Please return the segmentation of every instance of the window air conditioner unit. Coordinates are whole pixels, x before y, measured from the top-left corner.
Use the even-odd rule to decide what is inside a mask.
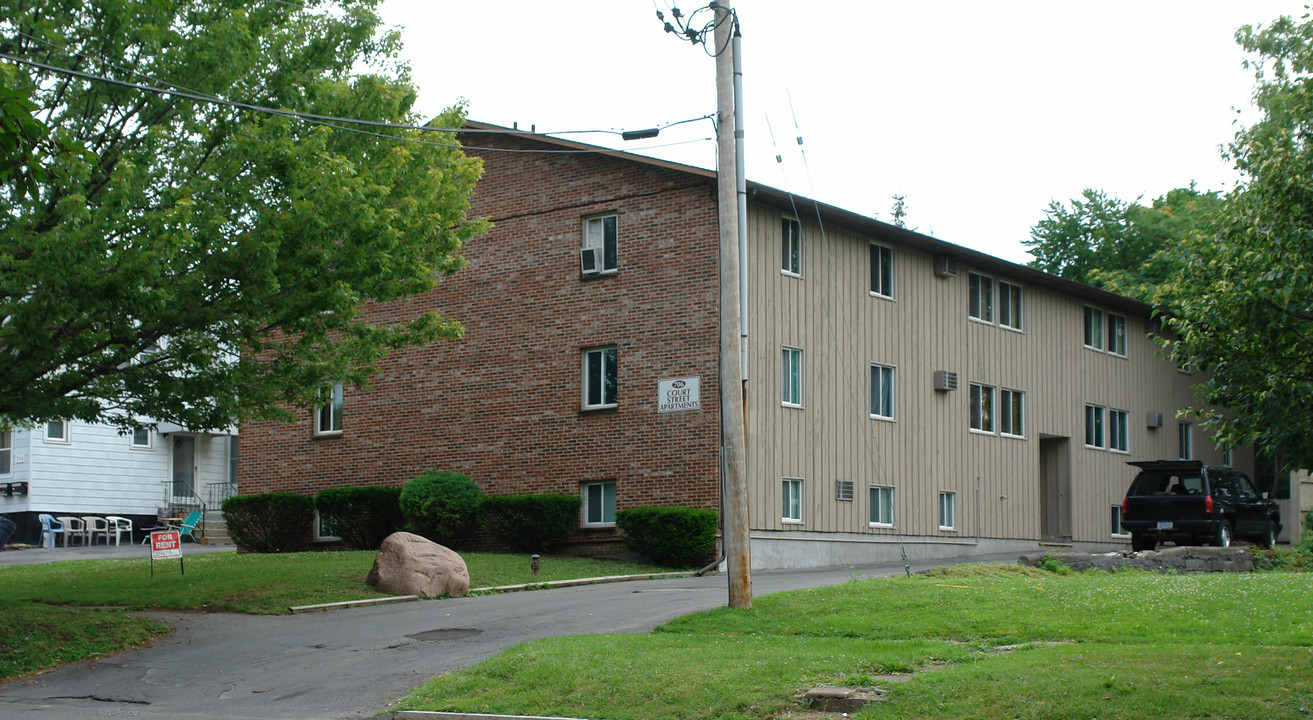
[[[598,250],[595,248],[582,248],[580,252],[582,274],[587,275],[596,274],[600,272],[600,267],[598,261]]]
[[[934,371],[934,390],[939,391],[951,391],[958,389],[958,380],[956,372],[942,371]]]
[[[934,258],[934,272],[936,276],[943,278],[957,277],[958,272],[956,259],[948,256],[941,255]]]
[[[1146,428],[1162,428],[1164,420],[1163,413],[1151,411],[1147,413],[1146,422]]]

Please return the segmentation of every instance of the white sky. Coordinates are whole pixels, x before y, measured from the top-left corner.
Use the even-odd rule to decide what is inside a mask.
[[[747,178],[887,221],[894,194],[906,195],[909,228],[1019,263],[1030,260],[1022,244],[1052,199],[1065,202],[1089,187],[1145,202],[1194,180],[1201,189],[1228,189],[1236,177],[1219,152],[1241,123],[1257,117],[1248,104],[1253,83],[1233,34],[1240,25],[1265,23],[1282,14],[1303,16],[1303,2],[1288,0],[921,1],[791,2],[784,0],[736,0],[742,27]],[[423,115],[432,115],[463,97],[474,120],[541,131],[641,129],[711,114],[715,111],[714,61],[700,49],[662,32],[652,0],[497,1],[383,0],[384,24],[401,27]],[[565,137],[711,168],[715,161],[712,123],[707,120],[668,129],[655,140],[624,143],[614,135],[570,135]],[[675,3],[686,13],[703,5]],[[664,12],[671,0],[655,0]]]

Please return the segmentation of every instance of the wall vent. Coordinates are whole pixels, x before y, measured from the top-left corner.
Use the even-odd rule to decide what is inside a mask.
[[[1160,428],[1163,426],[1164,418],[1163,413],[1151,411],[1147,413],[1146,420],[1146,428]]]
[[[854,498],[854,485],[853,481],[848,481],[836,480],[836,500],[841,501],[852,501]]]
[[[943,278],[955,277],[958,273],[957,262],[955,258],[943,255],[939,255],[934,257],[934,272],[936,276]]]
[[[942,371],[934,371],[934,390],[939,391],[951,391],[958,389],[958,378],[956,372]]]

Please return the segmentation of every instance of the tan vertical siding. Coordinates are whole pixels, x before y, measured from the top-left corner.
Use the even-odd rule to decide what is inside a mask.
[[[749,211],[749,461],[752,525],[755,529],[927,536],[1038,539],[1041,532],[1040,437],[1066,438],[1070,463],[1070,531],[1074,541],[1110,541],[1110,506],[1119,503],[1133,473],[1126,460],[1177,457],[1176,409],[1191,403],[1190,379],[1161,358],[1143,317],[1127,317],[1127,358],[1083,348],[1084,300],[993,273],[996,319],[1000,279],[1022,287],[1022,331],[970,320],[967,315],[969,266],[959,265],[957,277],[936,277],[931,255],[843,228],[801,217],[805,240],[803,278],[780,273],[780,210],[754,204]],[[1024,438],[969,432],[969,385],[974,382],[1005,388],[1025,392]],[[1084,447],[1085,403],[1128,412],[1129,453]],[[869,369],[872,362],[895,367],[895,420],[869,418]],[[781,407],[781,349],[787,346],[804,350],[804,407]],[[868,248],[872,240],[893,248],[894,299],[869,295]],[[895,486],[895,530],[869,527],[868,488],[873,485]],[[784,524],[781,518],[781,480],[803,478],[803,524]],[[956,492],[956,530],[938,530],[939,492]],[[959,388],[936,393],[931,382],[936,370],[957,372]],[[1196,431],[1195,457],[1220,463],[1220,453]],[[835,480],[852,481],[855,498],[850,502],[835,500]],[[1144,426],[1148,411],[1164,413],[1164,427],[1152,431]]]

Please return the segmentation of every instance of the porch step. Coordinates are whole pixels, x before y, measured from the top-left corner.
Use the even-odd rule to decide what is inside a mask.
[[[221,519],[211,519],[207,512],[207,517],[202,523],[201,544],[212,545],[229,545],[234,544],[227,530],[227,526],[225,521]]]

